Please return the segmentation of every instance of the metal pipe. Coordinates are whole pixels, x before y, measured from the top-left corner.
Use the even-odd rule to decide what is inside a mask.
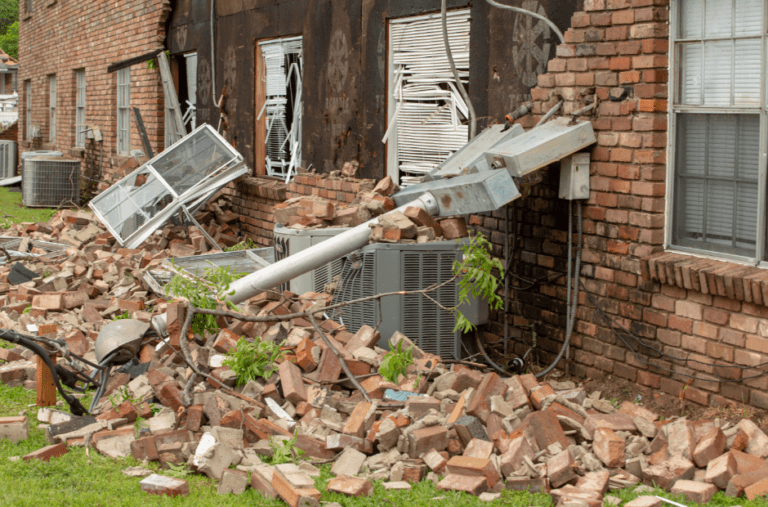
[[[579,116],[581,116],[593,110],[597,105],[597,101],[596,101],[591,104],[584,107],[570,114],[574,120]]]
[[[227,297],[228,301],[237,304],[247,300],[260,293],[287,282],[303,274],[323,266],[368,244],[370,235],[370,226],[378,222],[380,217],[376,217],[341,234],[328,239],[319,244],[290,256],[271,265],[253,273],[230,284],[230,293]],[[426,211],[433,216],[439,212],[437,200],[429,193],[425,193],[418,198],[382,216],[394,213],[396,211],[404,212],[407,207],[416,206]],[[166,324],[166,314],[153,318],[152,325],[159,335],[163,336],[167,335]]]
[[[473,139],[476,134],[477,121],[475,111],[472,103],[461,81],[453,59],[452,52],[448,41],[447,22],[447,0],[442,0],[441,10],[443,39],[448,60],[451,69],[458,89],[463,99],[467,105],[470,118],[469,140]]]
[[[560,43],[564,43],[564,37],[562,33],[556,25],[550,20],[544,16],[538,14],[534,12],[524,9],[512,6],[501,4],[493,0],[486,0],[489,4],[495,7],[504,9],[530,16],[541,20],[547,24],[555,33],[559,37]]]
[[[511,113],[505,116],[505,119],[511,123],[513,123],[520,118],[532,112],[533,106],[532,101],[524,104],[517,109]]]
[[[546,113],[539,121],[536,126],[537,127],[543,124],[551,118],[560,108],[564,104],[564,100],[561,100]]]
[[[504,337],[503,344],[505,355],[508,351],[509,327],[508,319],[509,301],[509,277],[505,271],[504,276],[504,309],[503,313],[504,323]],[[504,267],[508,266],[509,260],[509,204],[504,206],[505,216],[504,226],[505,230],[504,261]]]

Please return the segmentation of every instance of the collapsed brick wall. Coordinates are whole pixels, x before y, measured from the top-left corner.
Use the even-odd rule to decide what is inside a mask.
[[[303,174],[297,176],[288,184],[275,179],[263,177],[245,177],[224,189],[224,193],[230,195],[235,205],[234,212],[241,214],[241,225],[255,243],[266,246],[272,245],[272,233],[274,226],[273,206],[287,200],[296,197],[313,195],[325,198],[337,204],[346,205],[352,202],[359,191],[373,188],[375,181],[363,179],[343,179],[330,178],[326,175]]]
[[[590,197],[583,206],[584,245],[581,275],[587,289],[607,314],[638,337],[672,357],[658,357],[629,338],[637,356],[618,338],[582,290],[570,354],[570,369],[575,374],[595,379],[610,374],[702,404],[723,405],[731,401],[768,409],[768,378],[758,369],[736,369],[768,362],[768,283],[765,271],[717,260],[663,253],[666,174],[668,50],[668,0],[585,0],[584,11],[573,14],[570,30],[532,92],[535,116],[524,119],[524,126],[529,127],[562,98],[566,114],[580,109],[596,96],[600,102],[596,112],[590,116],[598,142],[591,150]],[[527,189],[530,194],[511,205],[515,256],[514,273],[532,280],[567,268],[568,203],[557,198],[559,171],[555,167],[542,171],[542,182]],[[538,360],[547,365],[555,358],[565,337],[565,277],[556,282],[511,292],[512,306],[507,317],[516,354],[527,352],[534,328],[538,342]],[[497,256],[503,253],[504,211],[471,218],[470,223],[490,236]],[[504,316],[496,311],[485,335],[491,342],[502,340]],[[688,386],[689,375],[700,377]],[[724,384],[715,380],[742,380]],[[513,285],[527,285],[513,279]]]
[[[108,65],[161,48],[165,40],[165,22],[170,13],[170,0],[128,0],[117,5],[103,0],[88,2],[55,2],[48,0],[33,0],[31,11],[27,9],[27,1],[20,4],[19,53],[24,65],[20,66],[18,79],[20,128],[18,139],[21,152],[39,148],[61,151],[67,157],[84,158],[83,150],[76,148],[75,118],[76,112],[76,69],[86,69],[86,124],[100,127],[103,138],[103,156],[102,179],[110,179],[126,159],[116,153],[117,91],[117,73],[107,73]],[[164,139],[164,98],[158,70],[149,70],[144,62],[131,67],[130,106],[139,108],[151,145],[156,153],[162,150]],[[31,125],[41,126],[41,142],[36,146],[26,139],[26,81],[31,80],[32,90]],[[49,76],[55,74],[57,79],[56,139],[50,143],[50,113]],[[131,149],[144,150],[134,121],[131,116]],[[100,150],[97,146],[95,152],[100,160]]]

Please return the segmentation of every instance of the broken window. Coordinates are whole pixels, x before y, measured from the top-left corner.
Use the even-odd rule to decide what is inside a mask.
[[[302,62],[302,37],[295,37],[259,42],[262,56],[263,70],[261,77],[265,91],[264,104],[257,117],[257,122],[262,115],[266,115],[265,154],[265,167],[268,175],[276,176],[289,181],[301,162],[302,86],[303,67]]]
[[[117,155],[129,155],[130,151],[130,68],[126,67],[117,71],[117,80],[118,78],[117,90]]]
[[[86,87],[85,70],[83,69],[76,70],[76,122],[75,126],[76,132],[76,146],[84,149],[86,136],[85,129],[86,129],[85,120]]]
[[[186,85],[186,89],[187,95],[182,105],[182,110],[186,110],[183,115],[183,120],[189,131],[196,129],[196,98],[197,76],[197,52],[184,54]]]
[[[192,218],[192,213],[224,185],[247,172],[242,156],[217,133],[210,125],[204,124],[93,199],[88,204],[121,245],[127,248],[136,248],[158,228],[171,218],[180,222]]]
[[[464,145],[468,139],[468,109],[459,92],[446,55],[442,32],[441,15],[436,14],[389,20],[389,76],[388,125],[384,140],[387,144],[387,174],[404,186],[415,184],[426,174]],[[469,74],[470,10],[464,9],[447,12],[448,37],[454,60],[462,83],[468,84]]]
[[[56,136],[56,76],[52,74],[49,78],[49,142],[55,142]]]
[[[196,108],[197,52],[178,55],[174,55],[170,60],[173,82],[184,126],[186,130],[182,132],[182,136],[196,128]],[[165,148],[170,147],[178,138],[175,133],[176,129],[174,114],[174,107],[168,94],[165,94]]]
[[[713,252],[753,260],[766,260],[765,233],[766,200],[764,191],[759,191],[765,160],[766,116],[765,75],[760,63],[766,60],[764,5],[761,0],[732,1],[728,0],[683,0],[673,3],[673,20],[670,24],[674,46],[670,89],[675,91],[671,108],[673,130],[670,134],[670,160],[674,177],[667,183],[672,212],[669,216],[667,244],[683,250]]]

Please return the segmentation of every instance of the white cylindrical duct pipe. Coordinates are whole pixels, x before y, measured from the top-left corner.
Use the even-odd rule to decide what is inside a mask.
[[[270,289],[287,282],[303,274],[323,266],[368,244],[370,235],[370,226],[378,222],[378,216],[341,234],[328,239],[319,244],[292,255],[271,265],[253,273],[230,284],[230,294],[227,298],[230,302],[237,304],[247,300],[263,291]],[[418,198],[382,216],[398,211],[402,212],[408,207],[413,206],[421,208],[433,216],[438,214],[439,208],[436,199],[429,193],[425,193]],[[167,335],[166,324],[166,314],[154,318],[152,324],[156,331],[162,336]]]
[[[245,301],[265,290],[271,289],[296,277],[325,265],[368,244],[370,233],[370,226],[378,221],[377,217],[336,236],[326,240],[319,244],[292,255],[269,266],[253,273],[230,284],[230,290],[235,292],[226,299],[235,304]],[[408,207],[413,206],[421,208],[433,215],[437,214],[438,210],[437,202],[431,194],[425,193],[417,199],[390,212],[398,211],[402,212]]]

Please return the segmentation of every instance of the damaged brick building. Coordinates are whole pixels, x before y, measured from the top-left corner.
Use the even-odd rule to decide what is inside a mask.
[[[565,116],[595,101],[597,108],[588,115],[599,141],[591,150],[590,197],[582,206],[583,250],[576,324],[567,358],[572,374],[594,378],[610,374],[702,404],[743,403],[768,409],[768,379],[761,373],[768,354],[768,278],[765,271],[765,69],[766,1],[608,0],[513,2],[552,19],[565,34],[565,44],[542,22],[492,7],[486,2],[448,1],[451,35],[460,41],[454,49],[481,130],[531,99],[534,113],[519,120],[528,129],[561,100]],[[425,113],[409,101],[400,66],[412,64],[402,45],[424,46],[420,59],[442,68],[439,2],[365,1],[177,1],[165,8],[160,2],[135,2],[150,5],[152,37],[136,36],[135,47],[114,36],[114,52],[104,56],[104,66],[151,51],[163,37],[175,66],[180,99],[194,103],[197,123],[220,124],[219,96],[226,90],[223,126],[228,140],[241,152],[253,172],[229,189],[248,232],[262,245],[272,244],[273,206],[291,196],[314,195],[349,203],[367,181],[326,178],[346,161],[359,161],[358,176],[376,181],[388,175],[404,184],[459,148],[467,128],[466,106],[449,86],[432,102],[440,105]],[[500,258],[509,241],[513,278],[508,311],[495,313],[483,332],[487,342],[504,341],[505,320],[512,350],[522,356],[535,340],[538,361],[546,365],[556,357],[566,337],[566,285],[560,274],[567,269],[569,204],[558,198],[558,167],[541,171],[541,182],[525,187],[525,196],[498,213],[469,217],[469,223],[490,237]],[[52,70],[41,70],[55,55],[39,49],[20,56],[21,137],[26,140],[29,124],[45,126],[50,111],[33,105],[46,103]],[[103,72],[102,99],[88,95],[88,106],[104,111],[105,149],[116,152],[117,75]],[[164,134],[162,92],[157,76],[142,68],[149,96],[144,121],[159,149]],[[277,152],[288,147],[294,167],[315,168],[318,174],[301,173],[285,184],[286,164],[277,162],[266,118],[285,121]],[[35,22],[35,14],[22,14],[22,46]],[[26,115],[28,80],[32,79],[33,120]],[[38,10],[73,8],[40,0],[33,2]],[[89,62],[84,58],[66,65],[68,75]],[[85,46],[73,40],[66,47],[71,56]],[[131,126],[131,147],[141,146]],[[288,56],[275,68],[273,55]],[[74,128],[66,127],[71,147]],[[714,77],[705,71],[722,68]],[[433,144],[441,148],[424,155]]]

